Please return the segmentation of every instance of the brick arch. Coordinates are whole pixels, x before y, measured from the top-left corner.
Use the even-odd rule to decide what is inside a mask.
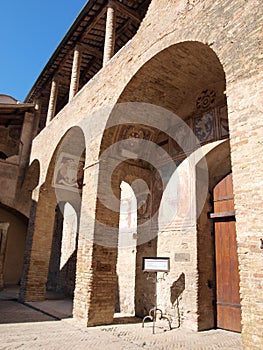
[[[69,202],[61,202],[57,204],[55,218],[55,223],[50,257],[48,278],[47,281],[47,290],[55,292],[62,297],[65,296],[72,297],[75,289],[76,259],[78,236],[79,214],[79,208],[75,209]]]
[[[31,200],[32,196],[32,191],[38,186],[40,173],[40,164],[38,159],[34,159],[29,166],[26,171],[22,180],[18,187],[20,191],[16,193],[16,197],[10,204],[10,200],[4,196],[1,199],[1,203],[9,207],[28,218],[30,215]]]
[[[66,142],[68,142],[70,136],[76,145],[77,143],[77,147],[81,147],[84,151],[86,142],[83,128],[78,125],[74,125],[66,128],[62,136],[61,137],[61,133],[58,138],[55,137],[50,140],[51,142],[45,145],[49,153],[40,152],[36,158],[39,162],[40,166],[40,178],[39,183],[40,187],[43,183],[51,183],[53,174],[54,166],[59,157],[60,154],[66,146]],[[70,147],[67,148],[70,149]]]
[[[0,204],[0,208],[5,210],[9,212],[13,215],[17,217],[26,224],[28,223],[28,217],[25,215],[20,211],[14,207],[9,207],[11,206],[4,204],[6,203],[1,202]]]
[[[78,185],[77,177],[78,173],[78,166],[82,160],[81,156],[85,157],[85,140],[83,132],[80,127],[73,127],[64,135],[52,156],[48,169],[44,169],[44,165],[42,163],[42,179],[44,174],[46,174],[45,181],[39,184],[37,188],[33,191],[33,199],[28,232],[27,253],[28,257],[25,262],[20,294],[21,300],[41,300],[45,299],[49,265],[53,238],[56,227],[56,213],[58,204],[64,202],[69,202],[76,210],[79,216],[81,204],[81,198],[82,192]],[[83,157],[83,168],[85,161]]]
[[[148,169],[137,169],[128,164],[123,165],[123,180],[129,184],[133,190],[136,198],[138,207],[137,212],[137,237],[136,241],[135,270],[134,301],[134,311],[136,316],[143,317],[152,307],[156,303],[155,290],[155,284],[151,283],[149,284],[145,275],[142,270],[142,260],[144,256],[151,256],[155,257],[157,253],[158,232],[156,231],[156,227],[152,228],[151,225],[151,215],[154,215],[153,211],[154,191],[153,192],[152,175]],[[124,270],[120,269],[120,273],[125,274]]]
[[[165,108],[175,113],[184,119],[193,113],[201,111],[208,107],[204,102],[212,102],[211,105],[215,105],[225,103],[225,75],[223,67],[216,53],[208,45],[198,41],[182,41],[170,45],[156,53],[140,66],[123,90],[118,99],[118,103],[129,102],[144,102],[154,104]],[[205,92],[206,90],[210,101],[204,101],[206,96]],[[214,96],[209,95],[212,91],[216,92]],[[188,101],[186,107],[182,101]]]
[[[216,46],[213,51],[211,48],[201,36],[197,35],[190,36],[187,31],[179,36],[173,31],[172,31],[161,40],[157,39],[152,43],[152,47],[146,50],[142,53],[138,52],[130,52],[140,35],[140,33],[144,26],[142,28],[132,40],[132,44],[122,51],[128,58],[130,54],[134,55],[134,59],[132,63],[128,60],[127,64],[122,64],[120,68],[115,74],[115,68],[112,64],[117,66],[118,56],[114,58],[110,64],[101,72],[102,80],[108,75],[108,69],[113,69],[113,75],[122,74],[122,79],[119,79],[119,83],[113,89],[105,91],[108,98],[105,98],[103,102],[97,99],[104,93],[104,91],[96,86],[96,81],[90,81],[75,98],[73,103],[66,106],[48,127],[43,130],[41,134],[43,139],[52,132],[53,138],[51,144],[46,146],[51,150],[48,154],[53,154],[55,148],[62,136],[57,133],[58,124],[63,134],[77,123],[83,129],[87,144],[97,139],[93,148],[94,153],[93,158],[97,156],[100,152],[101,140],[105,129],[109,126],[107,123],[110,119],[111,113],[117,103],[124,102],[127,97],[126,93],[128,88],[131,88],[134,78],[147,66],[149,69],[149,63],[160,55],[174,47],[179,46],[197,45],[201,48],[211,52],[220,57],[220,61],[224,67],[227,66],[227,57]],[[82,104],[81,110],[76,114],[74,109],[76,105]],[[89,117],[89,123],[96,130],[95,135],[91,131],[87,122],[86,122]],[[43,158],[46,167],[50,160],[45,155]],[[33,150],[33,154],[39,152],[37,143]],[[95,123],[98,116],[100,119],[100,123]],[[92,89],[97,93],[93,97]],[[60,117],[65,118],[62,124]],[[121,56],[125,63],[126,58]],[[136,55],[139,55],[139,59],[136,59]],[[88,104],[89,98],[92,103]],[[149,14],[151,17],[151,10]]]
[[[135,133],[137,137],[158,144],[167,136],[175,140],[185,152],[184,143],[177,134],[176,128],[184,126],[183,120],[190,128],[186,136],[190,139],[190,143],[200,142],[194,136],[196,132],[193,117],[209,112],[213,109],[224,107],[226,130],[228,126],[228,122],[225,90],[226,86],[225,73],[222,65],[216,53],[206,44],[196,41],[185,41],[173,44],[159,51],[138,67],[136,71],[125,86],[119,96],[116,104],[109,113],[106,125],[101,135],[99,158],[111,147],[115,153],[120,153],[120,148],[117,144],[127,140]],[[222,139],[228,136],[227,129],[224,134],[216,135],[214,139]],[[216,113],[221,113],[216,110],[211,117],[210,123],[215,123]],[[201,143],[208,143],[215,140],[204,138]]]
[[[233,45],[233,41],[228,38],[227,31],[227,27],[223,27],[219,34],[216,26],[208,26],[216,20],[215,14],[219,11],[222,15],[219,20],[224,20],[224,11],[221,11],[224,5],[220,4],[214,4],[210,12],[210,1],[202,9],[203,16],[195,16],[198,14],[200,3],[182,6],[182,4],[167,4],[163,5],[156,1],[152,1],[138,32],[128,45],[117,55],[112,60],[100,73],[99,79],[96,79],[85,86],[75,99],[74,103],[67,105],[60,114],[60,121],[56,120],[48,127],[53,136],[57,134],[56,130],[59,121],[64,133],[68,128],[76,123],[76,119],[81,120],[87,117],[87,113],[90,115],[97,106],[103,108],[110,103],[111,108],[118,101],[129,82],[144,65],[148,61],[159,53],[173,45],[186,41],[199,42],[208,47],[212,47],[214,51],[220,59],[224,68],[227,73],[226,79],[228,82],[235,73],[235,70],[242,57],[241,55],[236,55],[231,61],[230,58]],[[164,14],[169,14],[164,22],[156,18],[160,11],[156,11],[156,7],[161,8],[165,6]],[[100,81],[109,81],[109,72],[111,72],[110,76],[115,78],[114,84],[111,78],[110,80],[113,84],[109,92],[106,84],[100,87]],[[101,127],[101,134],[102,136],[105,125],[108,116],[102,117]],[[82,106],[77,115],[71,112],[80,105]],[[104,102],[100,101],[100,96],[104,96],[108,95]],[[242,16],[238,19],[241,23],[247,19]],[[48,131],[43,129],[42,133],[44,139]],[[200,31],[200,28],[209,28],[209,31],[205,30]],[[52,147],[50,154],[53,152],[54,147]],[[233,69],[234,63],[235,61],[235,69]],[[178,28],[180,22],[180,31]],[[176,25],[174,20],[176,17]],[[252,60],[249,64],[253,64]],[[54,144],[58,144],[56,140]],[[247,67],[248,71],[251,69]]]
[[[100,78],[108,80],[107,75],[110,69],[113,77],[118,77],[122,76],[122,79],[115,79],[119,83],[114,83],[112,91],[107,91],[109,98],[104,100],[107,105],[111,101],[111,105],[120,100],[122,93],[130,81],[136,74],[148,61],[159,53],[173,45],[188,40],[199,42],[208,47],[212,47],[227,72],[227,82],[234,71],[231,67],[233,62],[229,59],[233,42],[228,39],[227,32],[227,28],[223,28],[221,33],[219,33],[216,26],[210,26],[208,30],[201,31],[199,30],[213,21],[215,12],[225,6],[218,4],[214,5],[213,11],[208,11],[209,7],[209,2],[202,10],[203,16],[195,18],[199,5],[191,5],[190,8],[171,5],[167,4],[164,13],[170,13],[165,22],[161,24],[162,30],[155,22],[157,13],[156,6],[160,7],[159,2],[152,1],[149,8],[146,16],[138,32],[127,47],[109,63],[107,67],[100,72]],[[86,117],[86,112],[90,113],[92,108],[96,105],[100,96],[105,95],[106,91],[97,86],[97,81],[91,81],[75,99],[77,102],[72,104],[72,109],[80,103],[83,107],[82,111],[77,117],[80,120]],[[71,125],[76,117],[75,113],[71,113],[71,106],[66,106],[65,109],[67,120],[63,119],[63,131]],[[101,121],[101,136],[104,128],[107,117]],[[49,129],[55,130],[57,123],[52,123]],[[241,56],[235,56],[236,68]],[[177,18],[177,25],[174,24],[173,18]],[[179,31],[177,26],[179,22],[181,26]],[[103,107],[105,105],[102,101],[99,105]],[[240,22],[245,20],[241,15]],[[94,88],[94,94],[90,91]],[[92,102],[89,109],[89,101]],[[150,38],[147,34],[151,33]],[[131,54],[133,58],[131,61]]]
[[[38,159],[34,159],[30,164],[25,175],[25,177],[23,183],[23,187],[25,186],[27,190],[31,190],[31,191],[37,186],[39,182],[40,172],[41,172],[40,163]]]
[[[176,167],[176,159],[170,147],[166,148],[161,146],[177,140],[178,146],[186,152],[193,152],[197,145],[191,145],[192,149],[183,149],[190,146],[183,145],[184,139],[179,139],[177,131],[183,125],[189,125],[187,135],[194,143],[193,127],[189,121],[195,113],[199,114],[208,112],[213,108],[226,103],[225,92],[225,76],[223,68],[215,53],[209,46],[199,42],[184,42],[173,45],[159,52],[145,63],[136,73],[126,86],[109,116],[106,127],[103,133],[100,149],[100,160],[99,173],[102,178],[111,178],[119,163],[127,160],[125,177],[136,174],[140,179],[138,167],[149,172],[149,178],[153,181],[154,171],[163,171],[164,188],[169,180],[164,178],[172,175]],[[155,238],[151,240],[152,228],[145,225],[141,231],[149,238],[147,242],[143,241],[140,247],[137,264],[140,270],[139,260],[146,254],[156,256],[157,250],[158,222],[154,222]],[[153,297],[154,293],[147,292],[147,300],[140,300],[136,306],[136,314],[142,317],[146,315],[155,302]],[[110,224],[114,220],[116,228],[118,224],[118,214],[114,216],[110,210],[103,210],[101,206],[96,205],[96,218]],[[107,187],[116,189],[120,181],[120,173]],[[106,181],[99,180],[98,187],[98,192],[107,196],[107,189],[101,190]],[[168,296],[164,295],[166,299],[160,300],[166,309],[170,309]],[[186,278],[192,277],[193,271],[187,266]],[[144,277],[137,278],[141,286],[146,284]],[[189,323],[194,328],[197,324],[197,320],[191,320],[189,316]],[[192,231],[192,215],[186,223]],[[117,163],[109,164],[109,154]],[[170,162],[173,169],[163,168]],[[175,227],[174,238],[173,245],[178,234]],[[189,305],[189,309],[196,303],[192,299]],[[141,145],[136,143],[136,139],[146,143]],[[139,287],[137,294],[144,295]],[[203,139],[204,143],[210,142],[210,139]],[[160,198],[155,197],[156,202],[160,203]],[[161,242],[162,246],[165,251],[165,242]],[[150,151],[143,153],[148,147],[150,147]],[[160,156],[156,155],[158,151],[162,152]],[[110,264],[115,265],[114,258]],[[98,257],[94,256],[94,260],[99,258],[100,251]],[[102,235],[99,229],[97,235]],[[187,291],[193,293],[194,289]],[[193,238],[196,232],[192,232]],[[185,124],[183,119],[189,123]],[[168,252],[172,256],[173,252]],[[173,275],[176,278],[175,271]]]
[[[231,172],[231,167],[230,146],[230,142],[229,140],[225,140],[219,144],[211,150],[206,154],[206,159],[207,165],[209,172],[209,189],[212,190],[216,185],[218,183],[230,172]]]
[[[50,155],[54,153],[55,148],[61,139],[61,134],[56,133],[58,125],[64,135],[69,129],[75,125],[79,125],[83,130],[87,144],[96,139],[94,147],[94,152],[93,159],[100,151],[101,139],[105,129],[109,126],[108,122],[111,116],[111,112],[116,104],[126,101],[128,89],[131,89],[132,85],[137,78],[139,74],[143,73],[144,69],[149,69],[152,60],[158,59],[167,54],[176,47],[180,48],[193,46],[197,45],[201,51],[206,50],[216,57],[217,50],[213,50],[206,44],[196,36],[196,41],[184,41],[172,32],[160,41],[156,42],[150,50],[144,52],[141,58],[136,60],[136,64],[131,65],[128,63],[124,69],[119,70],[119,74],[123,74],[121,82],[107,93],[108,97],[102,102],[97,101],[97,96],[101,96],[102,92],[95,97],[92,97],[92,103],[89,108],[89,95],[93,86],[97,82],[91,81],[75,98],[75,103],[70,104],[65,107],[48,127],[41,131],[41,133],[44,140],[51,132],[53,136],[50,144],[46,145],[49,150],[47,160],[47,154],[42,156],[46,168],[50,161]],[[74,111],[75,104],[82,104],[81,112],[76,114]],[[39,146],[33,144],[33,153],[39,153]],[[93,125],[95,132],[91,132],[89,125]],[[218,56],[223,63],[221,57],[224,58],[219,51]],[[101,72],[107,74],[108,67]],[[95,123],[98,116],[100,119],[100,123]],[[65,118],[62,125],[61,118]],[[99,108],[94,104],[98,103]],[[89,124],[86,122],[89,117]],[[223,87],[219,89],[223,92]],[[96,85],[93,90],[96,91]],[[130,50],[129,46],[126,50]],[[62,117],[63,113],[66,115]],[[118,58],[116,57],[113,62]]]

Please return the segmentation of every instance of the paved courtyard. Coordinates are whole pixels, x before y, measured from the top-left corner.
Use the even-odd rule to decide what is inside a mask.
[[[64,350],[71,349],[90,349],[94,350],[101,349],[107,349],[111,350],[120,349],[186,349],[190,350],[199,349],[242,349],[240,334],[219,330],[214,330],[203,332],[195,332],[179,329],[168,330],[167,324],[159,322],[156,328],[156,334],[152,335],[152,323],[146,323],[144,329],[140,319],[128,317],[116,317],[113,325],[87,328],[73,320],[71,316],[72,305],[69,300],[48,300],[44,302],[32,303],[26,305],[18,303],[12,293],[5,291],[0,293],[0,350],[19,349],[43,349],[54,350],[60,349]]]

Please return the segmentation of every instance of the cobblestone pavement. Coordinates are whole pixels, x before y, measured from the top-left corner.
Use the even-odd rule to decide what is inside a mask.
[[[143,329],[140,319],[133,319],[136,323],[115,324],[108,326],[92,327],[88,328],[78,323],[71,318],[66,318],[59,320],[44,312],[39,311],[29,305],[24,305],[12,300],[0,298],[0,350],[27,349],[70,350],[75,349],[79,350],[86,349],[99,350],[134,349],[185,349],[189,350],[202,349],[238,349],[242,349],[240,334],[219,330],[214,330],[203,332],[195,332],[179,329],[174,329],[169,331],[167,325],[159,323],[156,328],[156,334],[152,334],[152,323],[146,323]],[[125,322],[125,318],[116,323]],[[59,313],[61,313],[61,304]]]

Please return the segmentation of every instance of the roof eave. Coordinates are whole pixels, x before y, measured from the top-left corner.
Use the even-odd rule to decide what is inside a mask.
[[[88,0],[88,1],[84,6],[78,15],[68,31],[50,58],[38,77],[33,86],[26,97],[24,101],[25,103],[29,101],[35,89],[40,81],[41,77],[44,73],[47,70],[52,66],[53,62],[59,53],[62,48],[67,42],[77,28],[79,23],[86,15],[92,7],[95,4],[96,0]]]

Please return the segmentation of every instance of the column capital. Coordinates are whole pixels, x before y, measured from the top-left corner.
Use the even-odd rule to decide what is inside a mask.
[[[108,0],[108,2],[106,6],[107,8],[111,8],[116,9],[116,5],[115,1],[111,0]]]
[[[76,43],[74,47],[74,52],[75,50],[78,51],[82,51],[83,49],[83,45],[80,43]]]
[[[52,78],[52,82],[59,83],[61,79],[61,77],[60,73],[55,73]]]

